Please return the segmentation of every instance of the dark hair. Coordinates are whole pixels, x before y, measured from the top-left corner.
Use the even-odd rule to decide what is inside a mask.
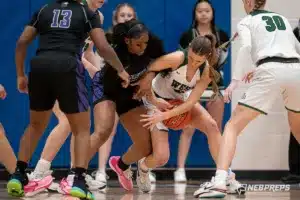
[[[213,13],[212,19],[210,23],[212,24],[210,24],[211,26],[211,30],[214,35],[218,36],[218,32],[217,28],[215,24],[215,10],[212,4],[209,0],[197,0],[194,6],[193,10],[192,23],[191,27],[192,29],[196,29],[198,25],[198,23],[196,19],[196,11],[198,4],[202,3],[204,2],[209,4],[212,10],[212,15]],[[216,43],[218,47],[220,44],[219,38],[217,38]]]
[[[126,47],[127,49],[127,46],[125,42],[125,38],[135,39],[140,38],[140,37],[143,33],[147,33],[149,32],[146,26],[141,22],[137,20],[133,19],[124,23],[116,24],[118,25],[114,26],[113,31],[112,41],[113,45],[116,45],[120,47]]]
[[[126,7],[130,7],[134,12],[134,19],[137,19],[137,14],[134,8],[131,4],[127,3],[122,3],[118,4],[113,12],[113,20],[112,18],[113,22],[113,25],[115,25],[114,23],[118,22],[117,21],[117,19],[118,13],[119,13],[121,8]]]
[[[211,78],[212,82],[212,89],[216,95],[219,91],[217,83],[218,82],[220,78],[220,74],[216,71],[215,67],[218,60],[218,58],[215,46],[216,45],[216,41],[215,36],[211,35],[206,35],[204,36],[199,36],[193,39],[189,47],[195,54],[200,55],[205,55],[207,58],[209,65],[209,77]]]
[[[254,10],[258,10],[259,9],[266,4],[266,0],[255,0],[255,3]]]

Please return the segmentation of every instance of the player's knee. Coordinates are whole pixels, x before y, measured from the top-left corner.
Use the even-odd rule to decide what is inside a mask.
[[[71,132],[71,128],[68,120],[65,116],[64,118],[59,118],[58,121],[58,126],[59,126],[64,130],[66,131],[64,132]]]
[[[212,134],[220,134],[220,129],[219,131],[218,125],[216,121],[212,119],[210,119],[207,124],[206,128],[207,130],[207,134],[211,135]]]
[[[113,130],[113,124],[109,123],[101,123],[103,124],[96,125],[95,128],[94,132],[95,136],[95,139],[100,141],[101,140],[106,140],[104,141],[108,140]]]
[[[30,133],[36,135],[41,135],[43,134],[47,124],[43,122],[40,120],[32,120],[30,123],[28,128],[30,129]]]
[[[168,161],[170,156],[169,150],[163,149],[155,152],[153,153],[155,154],[153,154],[156,161],[157,167],[160,167],[165,165],[165,163],[166,165]]]

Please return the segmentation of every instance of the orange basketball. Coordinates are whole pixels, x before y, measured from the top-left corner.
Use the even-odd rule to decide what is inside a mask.
[[[180,115],[176,116],[173,117],[163,121],[163,124],[167,127],[174,130],[180,130],[184,128],[189,124],[190,124],[191,120],[191,111],[189,111]],[[168,101],[170,104],[175,106],[175,107],[183,103],[183,101],[178,99],[173,99],[175,100],[170,100]]]

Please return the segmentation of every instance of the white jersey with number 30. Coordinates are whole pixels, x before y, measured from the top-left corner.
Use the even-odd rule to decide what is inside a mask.
[[[237,27],[237,31],[240,39],[242,48],[240,50],[237,57],[235,69],[238,70],[234,73],[233,78],[239,80],[245,73],[242,69],[245,64],[251,61],[255,64],[259,61],[267,57],[297,58],[300,58],[300,45],[294,34],[291,26],[287,19],[283,16],[279,14],[263,10],[256,10],[251,13],[243,19],[240,22]]]

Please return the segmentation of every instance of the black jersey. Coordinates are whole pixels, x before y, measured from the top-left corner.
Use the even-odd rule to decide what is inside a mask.
[[[130,75],[130,84],[137,82],[147,71],[149,65],[152,61],[161,56],[165,54],[162,41],[157,37],[150,33],[149,34],[149,39],[147,47],[142,55],[138,55],[129,53],[127,48],[122,48],[117,45],[114,48],[127,73]],[[103,69],[104,74],[103,81],[105,91],[114,93],[118,91],[122,90],[121,81],[117,74],[116,70],[114,70],[110,65],[106,64]],[[123,90],[132,91],[132,92],[136,89],[130,85],[129,87]],[[114,81],[118,79],[120,81]]]
[[[40,37],[39,40],[39,46],[36,54],[49,51],[70,53],[74,55],[80,56],[85,40],[92,29],[97,28],[101,28],[100,18],[98,14],[90,10],[87,6],[77,2],[73,0],[58,0],[55,2],[51,3],[44,6],[38,11],[34,14],[29,24],[31,26],[35,27]]]

